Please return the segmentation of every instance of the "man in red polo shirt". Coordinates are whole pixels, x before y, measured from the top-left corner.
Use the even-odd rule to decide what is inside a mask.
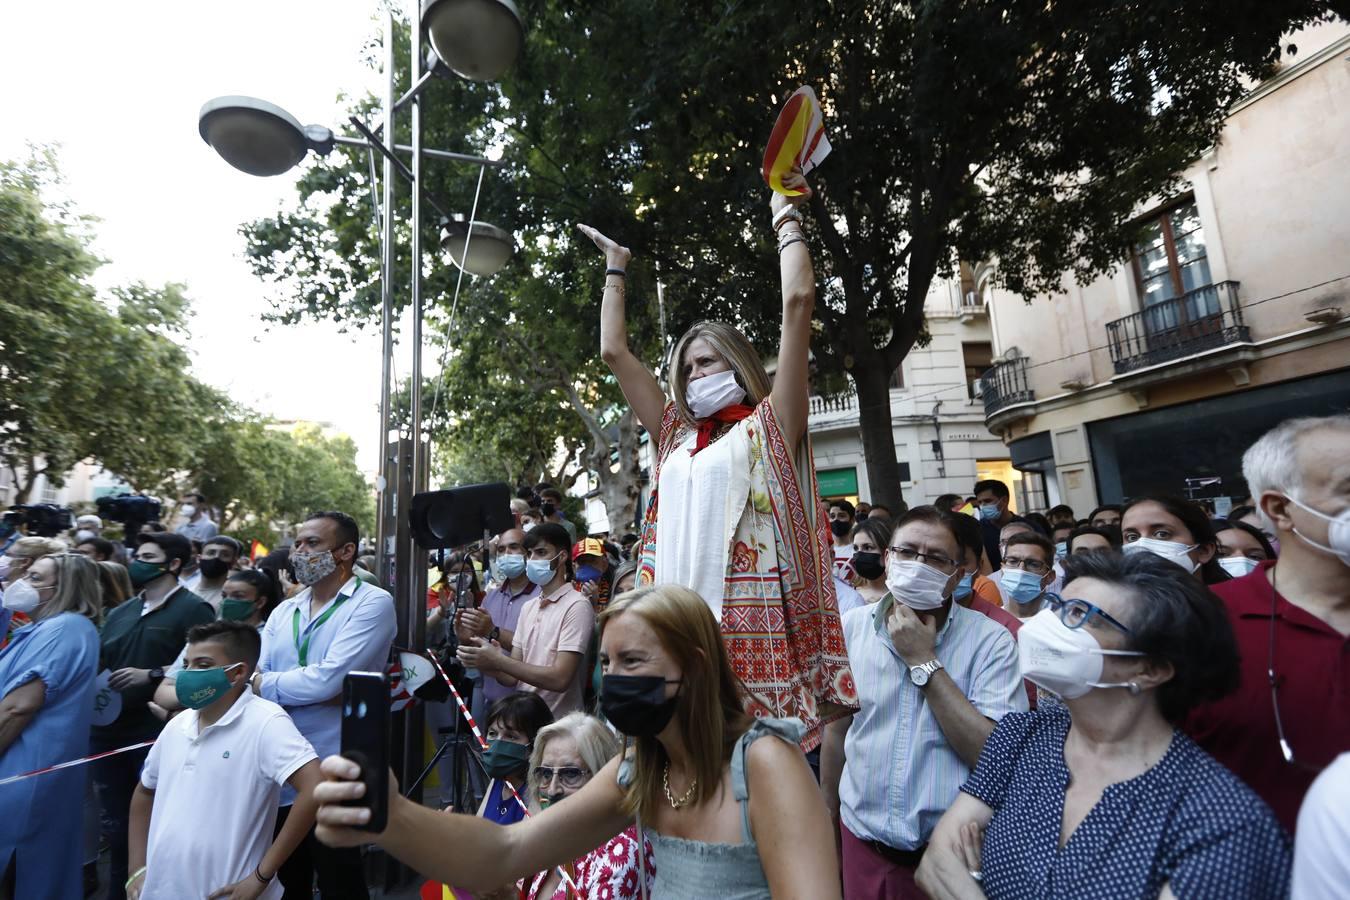
[[[1250,785],[1269,805],[1292,834],[1302,799],[1316,775],[1350,746],[1350,415],[1288,420],[1264,435],[1243,456],[1244,475],[1261,511],[1280,537],[1281,556],[1246,575],[1211,588],[1226,602],[1241,654],[1241,686],[1224,700],[1193,712],[1185,729],[1204,748]]]

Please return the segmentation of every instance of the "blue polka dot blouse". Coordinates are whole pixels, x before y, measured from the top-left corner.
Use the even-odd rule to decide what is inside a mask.
[[[1180,731],[1175,732],[1170,747],[1158,764],[1135,778],[1109,786],[1061,850],[1058,845],[1070,773],[1064,759],[1064,744],[1071,723],[1068,708],[1056,706],[1034,712],[1008,714],[996,726],[963,790],[995,810],[985,834],[982,855],[983,887],[990,898],[1093,898],[1097,900],[1155,898],[1167,883],[1178,898],[1276,898],[1288,895],[1291,863],[1290,839],[1257,795]]]

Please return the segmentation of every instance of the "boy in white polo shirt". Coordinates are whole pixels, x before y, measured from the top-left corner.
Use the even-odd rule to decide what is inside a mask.
[[[260,653],[260,638],[254,625],[220,619],[189,630],[184,669],[178,673],[175,687],[178,698],[188,710],[168,723],[148,755],[131,804],[129,900],[173,900],[210,897],[277,900],[282,894],[276,871],[308,833],[314,818],[313,788],[321,781],[316,754],[281,707],[247,689]],[[281,788],[287,782],[298,792],[294,808],[284,827],[272,838]]]

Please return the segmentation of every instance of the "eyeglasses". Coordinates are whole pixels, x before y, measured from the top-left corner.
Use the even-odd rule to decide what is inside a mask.
[[[931,562],[940,568],[952,569],[958,564],[944,555],[936,553],[924,553],[905,547],[891,546],[887,549],[902,561],[908,562],[917,561],[925,564]]]
[[[1077,599],[1067,600],[1054,593],[1049,593],[1044,596],[1044,604],[1058,615],[1062,623],[1067,627],[1073,629],[1079,629],[1095,616],[1128,635],[1132,634],[1130,629],[1098,607],[1085,601]]]
[[[1003,557],[1001,564],[1003,568],[1014,569],[1021,569],[1033,574],[1041,575],[1048,571],[1049,566],[1040,560],[1016,557]]]
[[[532,774],[535,784],[541,787],[549,785],[556,776],[562,786],[569,789],[580,789],[592,775],[589,771],[581,768],[572,766],[555,768],[544,766],[534,768]]]
[[[1311,773],[1320,773],[1324,768],[1303,762],[1295,757],[1292,747],[1286,737],[1283,727],[1278,698],[1279,678],[1276,673],[1275,667],[1276,617],[1277,611],[1275,579],[1275,569],[1271,569],[1271,584],[1272,596],[1269,639],[1268,668],[1268,678],[1271,689],[1271,697],[1278,741],[1283,759],[1290,765]]]

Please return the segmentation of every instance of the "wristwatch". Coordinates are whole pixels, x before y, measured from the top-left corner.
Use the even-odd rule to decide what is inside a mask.
[[[916,686],[921,687],[925,686],[936,671],[945,667],[939,659],[933,659],[925,663],[910,668],[910,676],[911,680]]]
[[[155,667],[148,670],[148,677],[153,680],[163,680],[165,673],[163,667]]]
[[[494,626],[487,635],[487,639],[490,641],[497,641],[500,635],[500,627]]]

